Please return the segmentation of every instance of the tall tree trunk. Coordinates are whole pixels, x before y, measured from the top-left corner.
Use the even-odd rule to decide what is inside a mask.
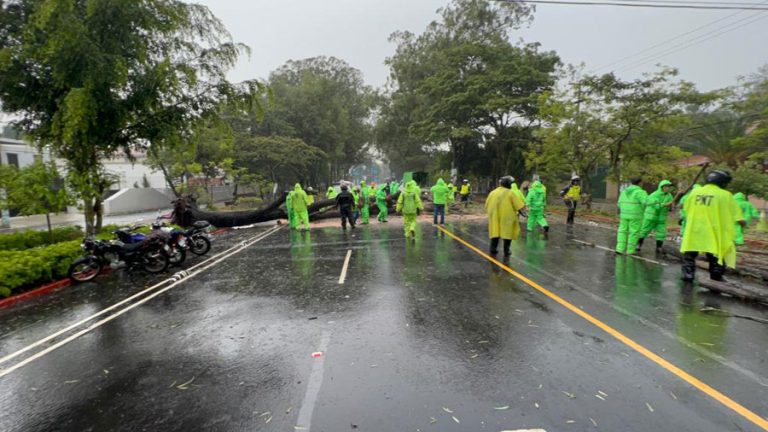
[[[54,240],[53,235],[52,227],[50,217],[50,213],[46,213],[46,217],[47,225],[49,236],[50,241],[52,244]]]

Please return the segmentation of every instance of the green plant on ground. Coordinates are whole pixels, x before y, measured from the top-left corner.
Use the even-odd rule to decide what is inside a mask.
[[[72,262],[81,255],[80,240],[74,240],[41,247],[18,251],[0,251],[0,297],[6,297],[15,292],[41,284],[63,278],[67,276],[68,269]]]
[[[83,237],[83,230],[79,227],[61,227],[52,230],[53,240],[48,232],[32,230],[5,234],[0,234],[0,251],[19,250],[23,250],[78,239]]]

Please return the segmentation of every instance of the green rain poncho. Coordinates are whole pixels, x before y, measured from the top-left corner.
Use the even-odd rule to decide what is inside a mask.
[[[744,220],[741,209],[731,193],[713,184],[708,184],[692,191],[685,201],[684,207],[686,222],[680,252],[690,252],[711,253],[718,258],[719,263],[734,268],[736,263],[736,254],[735,241],[736,233],[735,226],[738,221]]]
[[[439,178],[436,183],[431,189],[433,197],[433,203],[436,204],[444,205],[448,203],[448,195],[451,194],[451,190],[441,177]]]
[[[655,240],[662,241],[666,239],[667,218],[670,208],[668,204],[672,202],[674,198],[671,193],[662,191],[664,186],[672,186],[671,182],[667,180],[662,180],[659,184],[657,190],[647,197],[642,228],[640,234],[640,238],[645,238],[651,231],[655,231]]]
[[[531,185],[527,196],[525,202],[528,208],[528,215],[527,230],[532,231],[537,224],[543,228],[548,226],[545,216],[546,198],[546,192],[543,184],[539,181],[534,181]]]
[[[631,185],[624,190],[620,195],[618,203],[620,211],[620,223],[617,235],[616,251],[619,253],[626,253],[631,254],[635,253],[642,228],[644,207],[648,194],[638,185]]]
[[[386,199],[388,194],[388,186],[390,185],[386,184],[381,185],[377,191],[375,197],[379,213],[377,218],[379,222],[387,222],[388,211],[387,207],[387,203]]]
[[[368,186],[364,180],[360,186],[360,198],[361,200],[360,205],[361,217],[363,225],[369,223],[370,210],[369,209],[369,202],[371,190]]]
[[[759,218],[760,215],[756,208],[749,202],[743,193],[739,192],[733,196],[741,210],[747,226],[750,224],[753,218]],[[744,227],[737,223],[735,227],[736,231],[736,237],[735,241],[737,245],[744,245]]]
[[[424,208],[420,198],[421,190],[415,181],[412,180],[407,182],[403,190],[399,196],[396,207],[396,211],[403,214],[404,226],[406,237],[415,235],[417,223],[417,213]]]
[[[296,214],[293,208],[292,199],[293,201],[293,190],[287,194],[285,202],[287,218],[288,218],[289,226],[290,229],[296,229]]]
[[[299,183],[297,183],[292,194],[292,206],[296,216],[296,223],[297,227],[303,224],[306,229],[309,229],[308,200],[308,196]]]
[[[326,193],[326,198],[329,199],[333,199],[338,195],[333,186],[329,186],[329,187]]]

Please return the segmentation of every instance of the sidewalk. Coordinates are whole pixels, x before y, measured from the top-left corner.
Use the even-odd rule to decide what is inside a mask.
[[[154,221],[158,215],[170,213],[172,209],[168,208],[163,210],[129,214],[105,216],[103,219],[103,225],[115,224],[126,225],[137,223],[148,223]],[[31,216],[21,216],[11,218],[11,228],[0,228],[0,233],[7,233],[26,230],[43,230],[47,229],[47,224],[45,215],[35,215]],[[51,223],[54,227],[75,225],[84,226],[85,222],[83,213],[61,213],[59,214],[51,214]]]

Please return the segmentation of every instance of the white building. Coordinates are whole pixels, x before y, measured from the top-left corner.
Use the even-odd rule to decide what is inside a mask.
[[[25,141],[0,137],[0,164],[5,165],[12,165],[21,168],[32,164],[36,159],[40,157],[39,151]]]

